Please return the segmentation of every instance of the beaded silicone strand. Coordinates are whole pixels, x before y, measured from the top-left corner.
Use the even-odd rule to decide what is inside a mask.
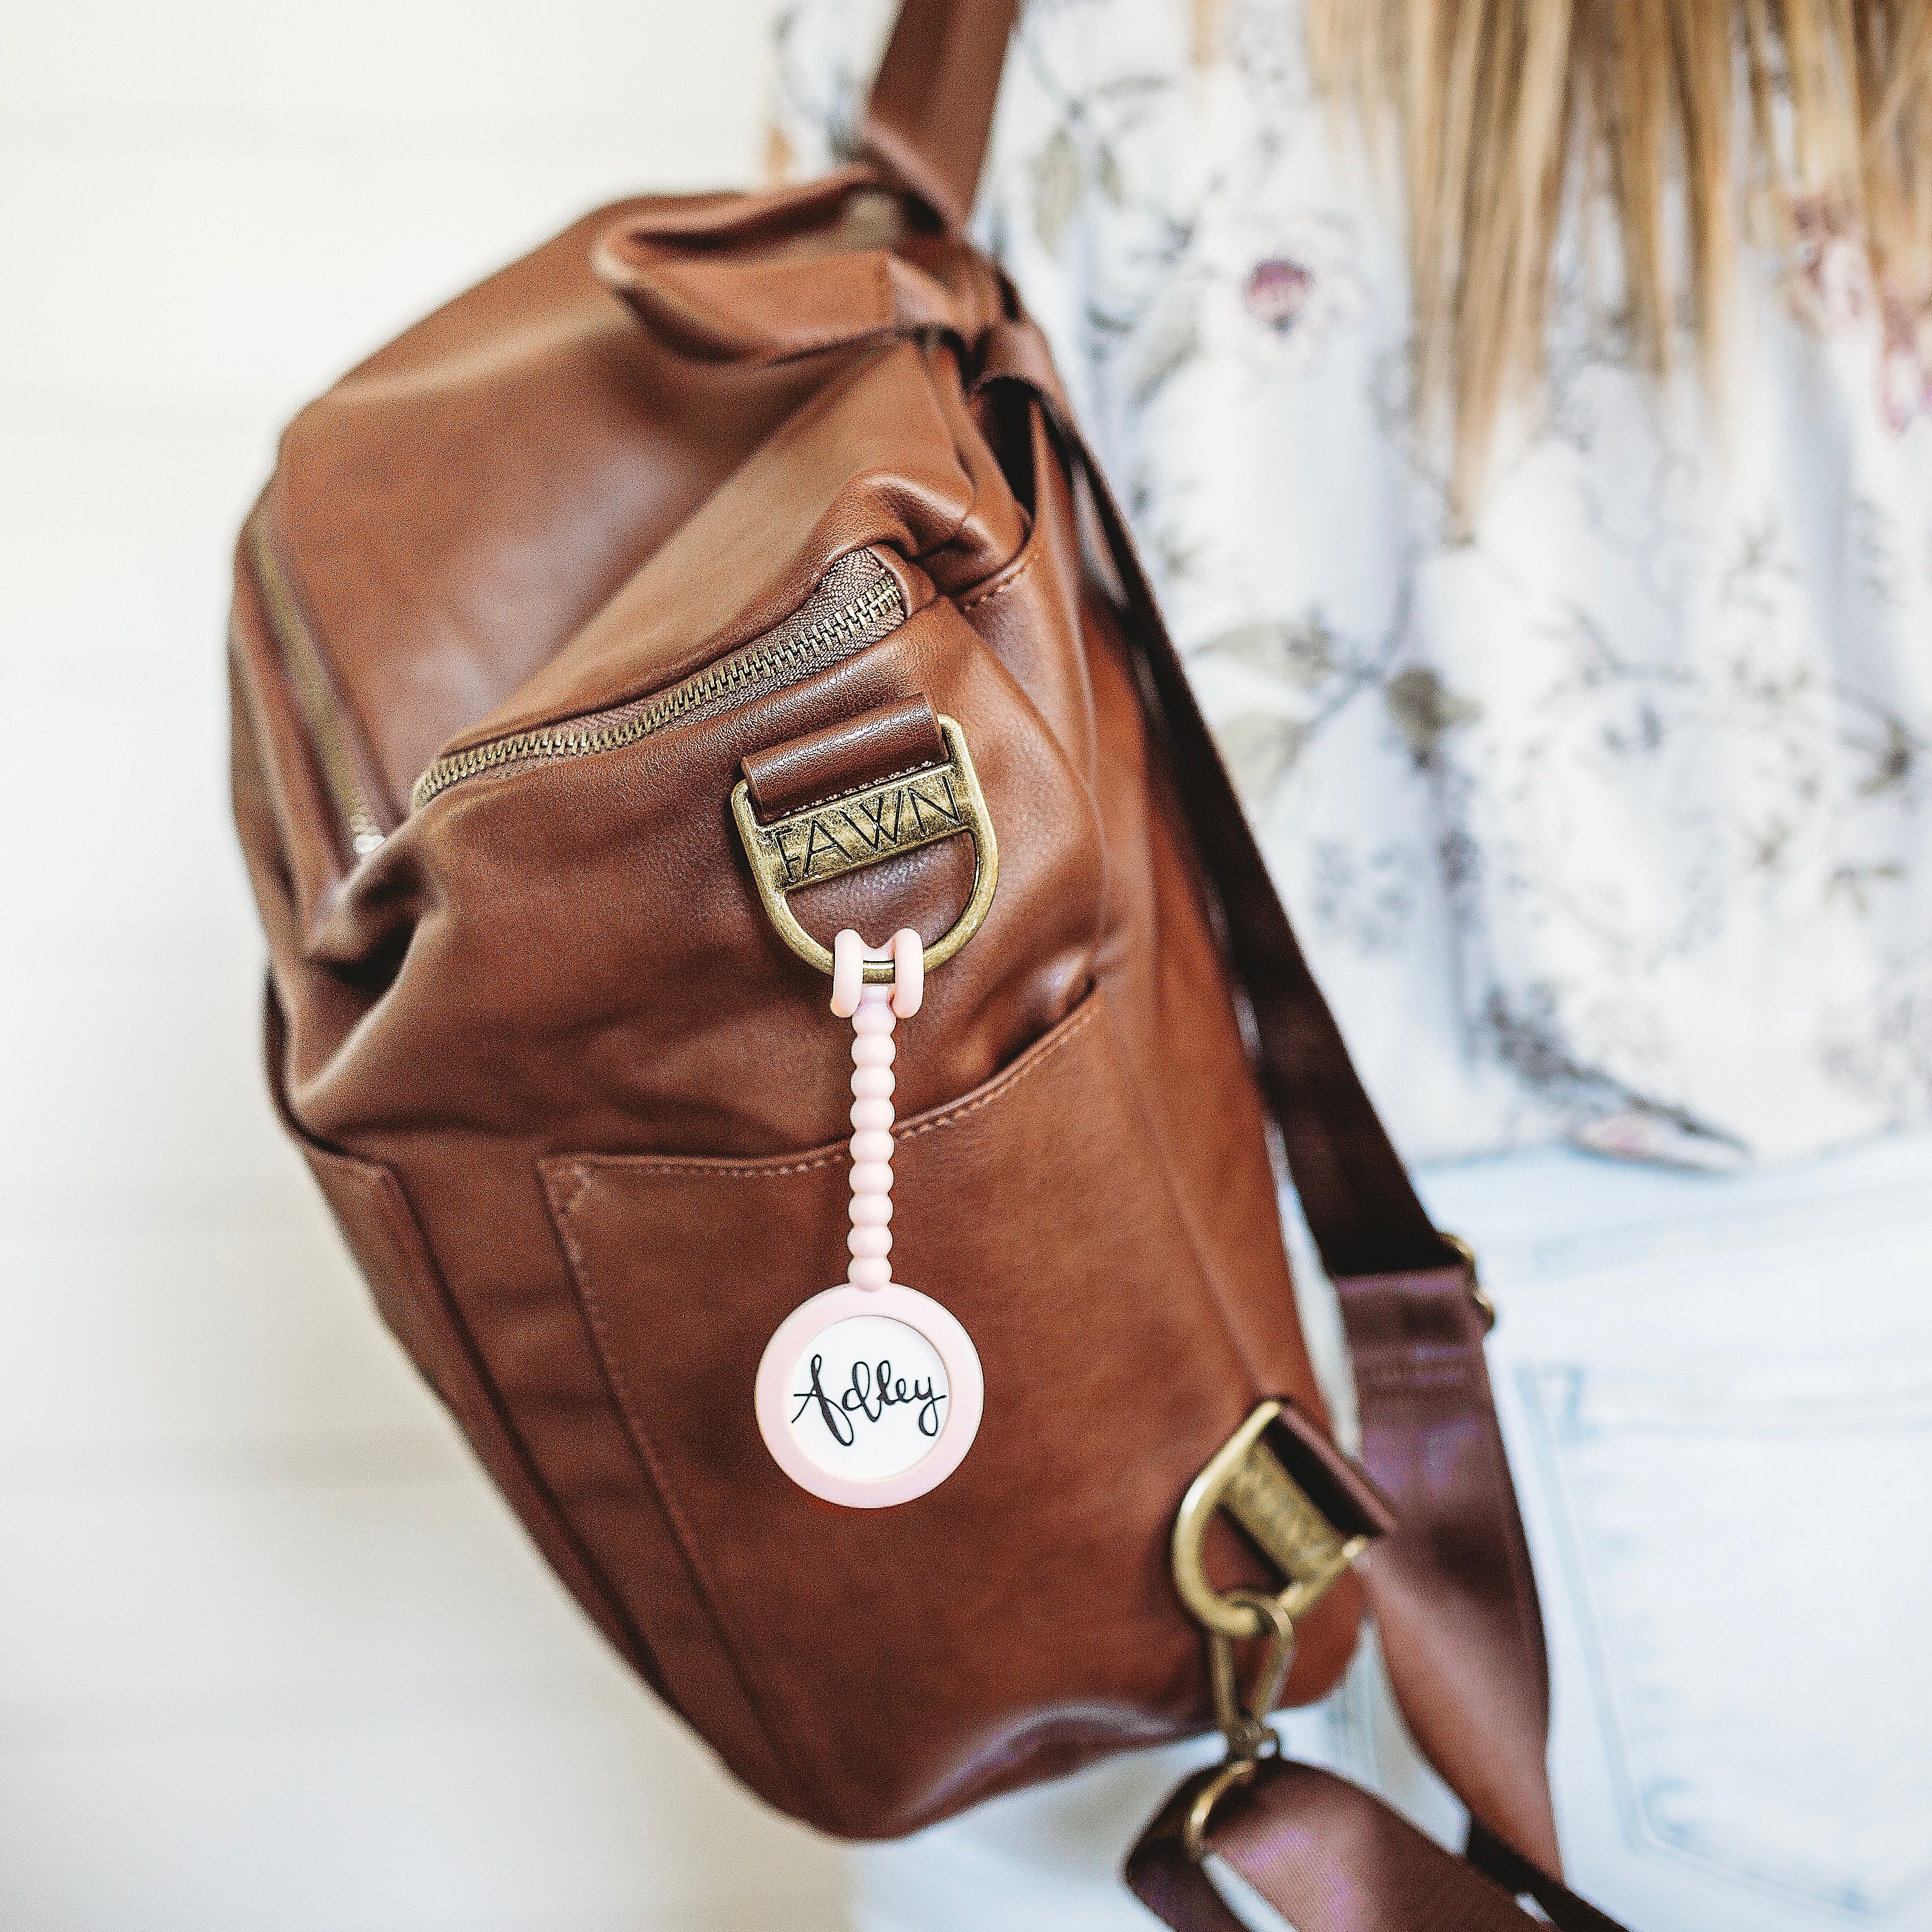
[[[920,935],[908,928],[897,932],[887,948],[868,948],[859,934],[848,928],[835,937],[832,1011],[854,1023],[851,1124],[848,1281],[854,1287],[875,1291],[891,1284],[892,1202],[896,1046],[892,1036],[898,1019],[916,1014],[922,1001],[924,954]],[[864,964],[890,959],[894,965],[892,982],[864,983]]]

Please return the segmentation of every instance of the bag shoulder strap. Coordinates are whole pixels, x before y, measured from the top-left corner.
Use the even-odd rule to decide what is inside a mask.
[[[1204,1870],[1204,1858],[1215,1856],[1300,1932],[1528,1932],[1533,1924],[1554,1924],[1560,1932],[1622,1932],[1616,1922],[1506,1848],[1473,1842],[1468,1859],[1448,1853],[1371,1794],[1319,1768],[1278,1758],[1259,1765],[1247,1784],[1221,1798],[1198,1843],[1190,1829],[1191,1815],[1220,1772],[1212,1767],[1180,1786],[1129,1856],[1126,1876],[1137,1897],[1176,1932],[1243,1932],[1244,1922],[1230,1909]],[[1532,1916],[1518,1901],[1533,1898],[1540,1916]]]
[[[1333,1279],[1462,1267],[1461,1258],[1433,1228],[1350,1061],[1338,1029],[1310,974],[1235,797],[1198,716],[1120,518],[1091,460],[1086,462],[1141,634],[1160,638],[1148,664],[1181,762],[1178,775],[1227,916],[1233,969],[1252,1000],[1269,1090],[1305,1214]],[[1017,0],[903,0],[869,98],[862,146],[892,179],[916,194],[956,234],[968,220],[985,156]],[[1063,430],[1078,444],[1055,384],[1048,399]],[[1049,370],[1007,372],[1051,383]]]
[[[1395,1505],[1399,1525],[1363,1562],[1397,1700],[1418,1742],[1487,1832],[1550,1870],[1560,1869],[1546,1768],[1548,1673],[1533,1573],[1497,1422],[1482,1346],[1485,1329],[1465,1256],[1435,1229],[1354,1068],[1336,1023],[1306,964],[1165,626],[1124,519],[1068,411],[1036,327],[1000,324],[982,346],[980,382],[1017,381],[1046,406],[1070,459],[1084,474],[1123,591],[1150,713],[1161,730],[1208,887],[1220,903],[1229,967],[1256,1023],[1259,1076],[1310,1228],[1338,1293],[1354,1362],[1366,1468]],[[870,100],[862,144],[873,160],[957,235],[968,220],[988,140],[1017,0],[903,0]]]
[[[1549,1714],[1546,1660],[1534,1574],[1498,1424],[1483,1346],[1488,1326],[1465,1257],[1436,1231],[1364,1088],[1292,932],[1106,480],[1070,421],[1060,430],[1086,478],[1126,602],[1150,713],[1160,729],[1208,885],[1219,902],[1228,964],[1253,1014],[1260,1081],[1310,1229],[1337,1292],[1357,1388],[1363,1464],[1393,1505],[1397,1526],[1360,1559],[1391,1682],[1415,1739],[1476,1818],[1543,1865],[1561,1870],[1546,1764]]]
[[[1064,410],[1037,329],[1029,322],[992,331],[980,382],[1018,381],[1043,404],[1088,488],[1125,598],[1150,716],[1160,730],[1208,882],[1220,902],[1228,959],[1253,1010],[1262,1083],[1310,1221],[1339,1292],[1358,1391],[1364,1465],[1394,1504],[1397,1524],[1360,1561],[1394,1688],[1415,1738],[1472,1814],[1468,1861],[1445,1854],[1366,1792],[1304,1766],[1264,1763],[1224,1833],[1209,1832],[1204,1850],[1222,1856],[1300,1932],[1513,1932],[1531,1922],[1514,1898],[1528,1893],[1562,1932],[1620,1932],[1620,1928],[1564,1888],[1546,1766],[1547,1670],[1538,1594],[1484,1359],[1486,1326],[1465,1259],[1434,1230],[1360,1084],[1288,922],[1103,476]],[[1138,1896],[1179,1932],[1238,1932],[1184,1829],[1188,1812],[1212,1771],[1185,1786],[1131,1855],[1127,1874]]]
[[[861,151],[926,205],[948,233],[960,234],[970,216],[988,145],[1008,42],[1018,11],[1018,0],[903,0],[876,76],[862,130]]]

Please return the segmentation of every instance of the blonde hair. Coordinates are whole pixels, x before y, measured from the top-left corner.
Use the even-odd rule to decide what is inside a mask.
[[[1306,0],[1310,64],[1324,92],[1360,107],[1376,146],[1400,157],[1415,308],[1414,381],[1425,416],[1453,426],[1452,495],[1466,508],[1478,494],[1500,412],[1534,388],[1543,372],[1558,226],[1573,188],[1602,196],[1620,234],[1624,319],[1639,353],[1660,376],[1670,373],[1688,338],[1711,380],[1720,369],[1738,238],[1751,216],[1756,236],[1786,249],[1845,237],[1864,250],[1894,327],[1923,321],[1932,284],[1932,0]]]

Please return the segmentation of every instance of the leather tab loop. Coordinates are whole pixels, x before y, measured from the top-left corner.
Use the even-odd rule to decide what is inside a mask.
[[[953,329],[960,320],[950,296],[932,277],[886,250],[877,249],[788,261],[760,257],[623,259],[613,245],[598,262],[602,277],[661,342],[693,358],[767,365],[926,329]]]
[[[769,818],[922,768],[944,764],[947,755],[933,706],[923,692],[743,758],[741,767],[760,814]]]
[[[1537,1922],[1504,1887],[1515,1884],[1535,1896],[1562,1932],[1621,1932],[1620,1927],[1525,1860],[1512,1864],[1500,1883],[1442,1848],[1372,1795],[1322,1770],[1278,1757],[1258,1765],[1250,1777],[1220,1796],[1204,1831],[1188,1832],[1197,1802],[1220,1766],[1197,1774],[1179,1788],[1130,1854],[1124,1876],[1138,1898],[1175,1932],[1240,1932],[1244,1923],[1220,1898],[1201,1862],[1218,1856],[1299,1932],[1526,1932]]]
[[[836,970],[834,954],[802,925],[788,902],[794,891],[960,835],[970,837],[974,850],[974,880],[968,902],[944,933],[925,952],[923,968],[928,974],[952,958],[983,924],[998,889],[998,842],[962,728],[956,719],[939,714],[934,718],[946,754],[944,764],[893,773],[761,821],[753,806],[748,776],[734,786],[730,807],[760,898],[780,939],[808,964],[830,975]],[[818,781],[848,759],[851,748],[849,725],[826,758],[807,760],[807,769]],[[894,964],[867,961],[862,975],[869,983],[896,979]],[[923,722],[916,717],[908,722],[907,740],[923,736]]]

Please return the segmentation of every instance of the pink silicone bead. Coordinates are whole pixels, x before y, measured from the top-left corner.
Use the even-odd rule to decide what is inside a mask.
[[[834,945],[833,1011],[851,1019],[854,1029],[850,1186],[848,1282],[856,1288],[878,1290],[892,1286],[890,1265],[892,1171],[896,1046],[892,1038],[897,1018],[916,1013],[922,1000],[924,954],[918,934],[908,928],[896,934],[890,949],[870,948],[849,928],[837,934]],[[889,959],[893,963],[891,983],[866,984],[862,975],[866,962]]]

